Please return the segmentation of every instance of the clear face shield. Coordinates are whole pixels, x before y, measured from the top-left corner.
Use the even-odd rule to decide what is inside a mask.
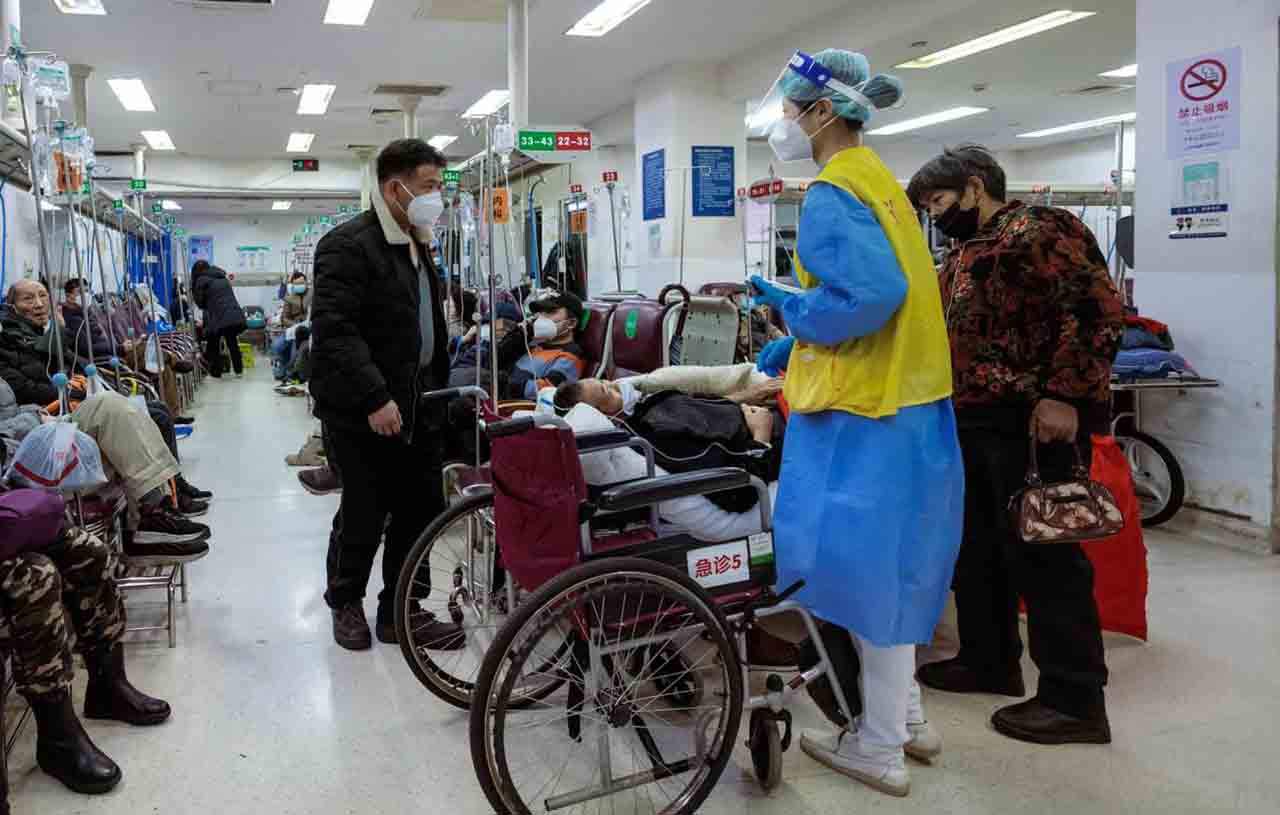
[[[875,106],[862,92],[862,85],[850,86],[832,77],[831,71],[807,54],[797,51],[782,70],[770,89],[746,120],[751,136],[758,137],[768,136],[773,127],[784,118],[784,101],[789,98],[801,104],[805,110],[814,102],[829,95],[826,91],[833,91],[871,110]]]

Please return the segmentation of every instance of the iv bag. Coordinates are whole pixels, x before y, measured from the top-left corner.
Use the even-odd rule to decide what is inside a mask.
[[[71,96],[71,84],[69,66],[65,61],[57,60],[33,60],[32,84],[37,93],[55,101],[63,101]]]

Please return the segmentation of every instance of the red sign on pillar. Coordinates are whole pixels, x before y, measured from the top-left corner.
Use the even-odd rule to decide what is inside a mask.
[[[619,175],[617,171],[607,171],[603,173],[603,180],[605,184],[614,183],[618,183]]]
[[[580,184],[572,184],[570,187],[570,194],[581,194],[583,191],[583,186]]]

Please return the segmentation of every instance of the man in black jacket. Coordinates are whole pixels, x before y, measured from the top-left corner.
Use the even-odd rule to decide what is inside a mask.
[[[403,139],[391,143],[378,155],[373,208],[327,234],[316,247],[310,387],[317,416],[324,424],[327,459],[341,474],[344,489],[340,508],[334,519],[327,560],[327,602],[333,613],[335,641],[346,649],[367,650],[373,643],[362,605],[374,558],[385,527],[387,544],[382,557],[384,586],[379,596],[375,634],[381,642],[396,643],[393,604],[398,575],[410,548],[433,518],[444,510],[441,470],[444,441],[443,405],[421,403],[422,392],[446,386],[449,364],[441,285],[427,248],[431,223],[440,212],[441,170],[447,165],[441,153],[419,139]],[[420,611],[412,622],[422,641],[437,641],[442,650],[460,648],[464,642],[459,627]]]

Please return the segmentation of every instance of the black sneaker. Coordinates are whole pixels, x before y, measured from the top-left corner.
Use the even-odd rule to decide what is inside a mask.
[[[212,535],[208,526],[190,521],[168,508],[163,506],[144,512],[141,516],[134,540],[139,544],[190,543],[206,541]]]
[[[200,559],[209,552],[208,541],[180,542],[138,543],[134,530],[125,530],[123,534],[122,546],[125,556],[131,560],[155,559],[167,562],[184,562]]]
[[[321,496],[342,491],[342,485],[334,469],[327,467],[305,470],[298,473],[298,478],[304,488],[311,494]]]
[[[372,637],[361,603],[355,602],[332,610],[334,639],[342,647],[352,651],[369,650],[372,646]]]
[[[212,492],[200,489],[189,483],[183,477],[179,476],[176,480],[177,491],[180,496],[185,495],[193,500],[208,501],[214,497]]]
[[[172,421],[176,425],[193,425],[195,422],[195,417],[179,416],[175,416]]]
[[[178,507],[180,514],[188,518],[199,517],[207,514],[209,509],[209,502],[193,498],[188,494],[178,493]]]

